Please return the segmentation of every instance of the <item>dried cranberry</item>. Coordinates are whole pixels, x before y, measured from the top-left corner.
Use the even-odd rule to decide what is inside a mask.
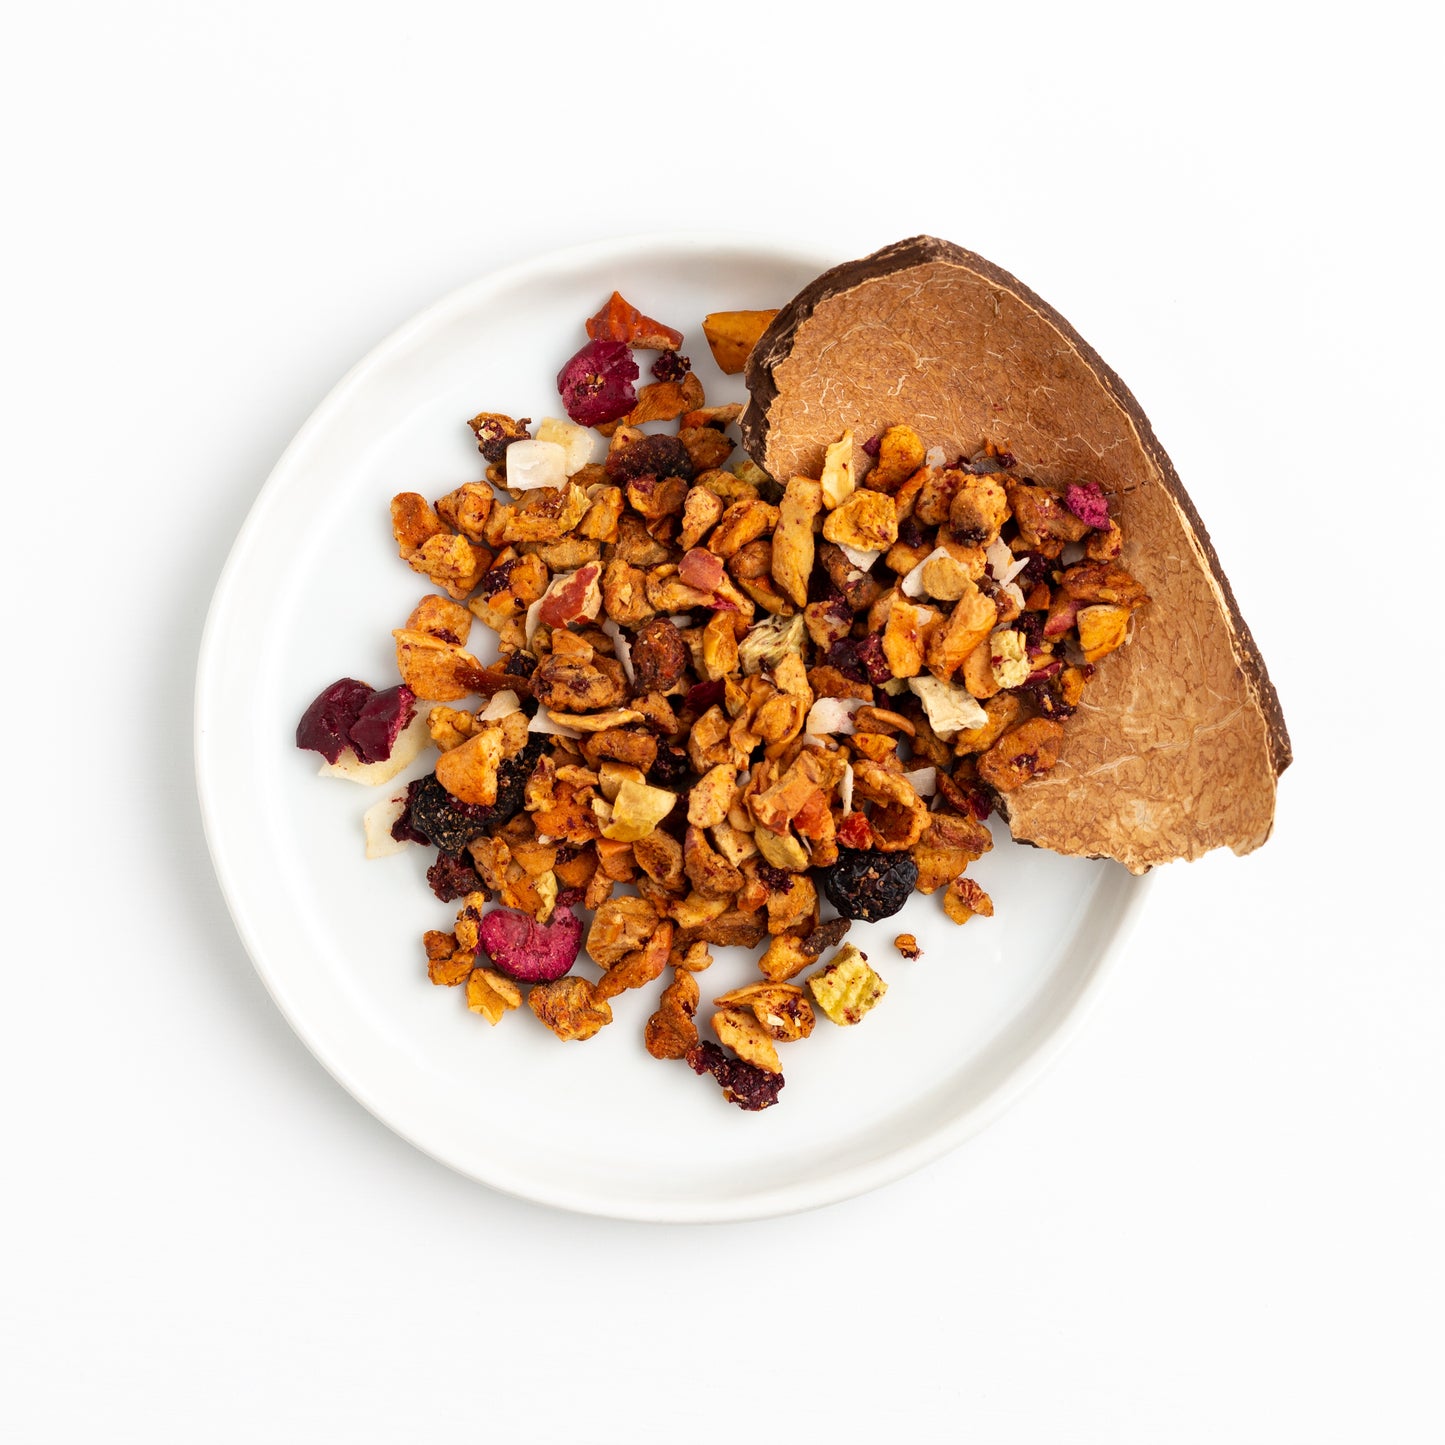
[[[882,632],[868,634],[857,643],[857,655],[865,671],[868,681],[875,685],[880,685],[890,679],[892,675],[891,668],[884,653]]]
[[[1035,585],[1048,579],[1052,565],[1049,559],[1039,552],[1029,552],[1017,555],[1027,556],[1028,562],[1014,580],[1025,594]]]
[[[1044,641],[1044,629],[1047,613],[1035,610],[1026,610],[1019,615],[1010,626],[1024,634],[1026,645],[1032,655],[1033,651],[1042,646]]]
[[[396,841],[416,843],[425,846],[430,846],[430,839],[414,827],[410,821],[410,809],[414,798],[422,780],[416,780],[408,783],[405,803],[402,813],[391,826],[391,835]]]
[[[1064,500],[1068,510],[1091,527],[1106,532],[1110,524],[1109,501],[1096,481],[1083,484],[1071,484],[1066,487]]]
[[[514,560],[492,568],[483,574],[478,584],[478,593],[484,600],[504,590],[508,587],[512,573],[516,568],[520,559]]]
[[[351,745],[350,732],[374,691],[369,684],[350,678],[342,678],[325,688],[305,710],[296,729],[297,748],[319,752],[329,764],[336,764],[347,747]]]
[[[825,662],[853,680],[868,681],[867,669],[858,654],[858,642],[851,638],[841,638],[831,644],[825,656]]]
[[[862,450],[870,457],[876,460],[880,456],[881,446],[881,434],[875,434],[862,444]]]
[[[1073,715],[1077,709],[1064,700],[1052,674],[1032,677],[1014,691],[1031,699],[1039,715],[1053,720],[1062,721]],[[1056,662],[1053,666],[1055,674],[1061,667]]]
[[[373,693],[366,700],[349,732],[350,741],[362,763],[375,763],[385,761],[390,757],[398,735],[412,720],[415,714],[415,694],[404,683],[394,687]]]
[[[838,861],[822,871],[824,893],[843,917],[873,922],[897,913],[911,896],[919,875],[918,865],[908,851],[892,852],[862,851],[841,847]]]
[[[690,773],[690,765],[686,752],[680,748],[663,745],[659,747],[655,761],[647,773],[648,781],[659,786],[674,787],[682,782]]]
[[[509,655],[506,659],[503,670],[509,675],[522,678],[530,678],[538,666],[538,659],[529,653],[518,651]]]
[[[725,679],[719,678],[696,684],[690,688],[684,698],[684,709],[701,714],[722,700],[725,689]]]
[[[637,394],[633,385],[640,373],[630,348],[621,341],[595,340],[587,343],[569,359],[558,374],[557,387],[568,415],[576,424],[589,426],[602,424],[622,417],[636,404]]]
[[[481,881],[468,857],[439,851],[437,859],[427,871],[427,880],[437,898],[443,902],[456,901],[481,888]]]
[[[661,353],[651,366],[651,374],[660,382],[681,380],[691,369],[690,359],[673,350],[668,350]]]
[[[727,1099],[745,1110],[758,1111],[775,1104],[785,1081],[781,1073],[772,1073],[740,1059],[727,1056],[719,1046],[709,1041],[704,1041],[690,1048],[684,1057],[696,1074],[711,1073],[722,1088]]]
[[[649,434],[610,453],[604,464],[609,480],[620,485],[647,476],[658,478],[677,476],[689,481],[693,477],[695,469],[683,443],[677,436]]]
[[[910,548],[917,548],[923,544],[925,535],[921,524],[911,515],[899,521],[897,531],[897,540]]]
[[[784,892],[789,890],[791,886],[793,875],[785,870],[766,863],[759,863],[757,870],[757,878],[772,892]]]

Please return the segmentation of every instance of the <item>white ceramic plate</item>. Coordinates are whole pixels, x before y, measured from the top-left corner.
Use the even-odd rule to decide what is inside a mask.
[[[387,501],[402,489],[435,497],[481,474],[466,418],[484,408],[534,417],[560,413],[553,382],[559,363],[584,339],[581,324],[615,286],[644,310],[688,331],[688,350],[713,401],[742,398],[740,383],[715,371],[698,325],[705,311],[778,304],[839,257],[732,238],[686,237],[621,241],[557,253],[486,278],[450,296],[390,336],[334,389],[287,449],[243,527],[216,590],[202,646],[195,706],[200,799],[215,867],[241,936],[280,1009],[324,1065],[371,1112],[436,1159],[496,1188],[567,1209],[646,1220],[701,1221],[764,1216],[832,1202],[905,1174],[979,1130],[1035,1077],[1081,1013],[1141,896],[1141,884],[1116,865],[1072,860],[1012,844],[1000,829],[997,848],[970,871],[995,898],[997,916],[958,928],[943,916],[938,898],[915,897],[900,916],[851,933],[891,985],[887,999],[856,1029],[821,1021],[810,1040],[784,1048],[787,1082],[777,1107],[750,1115],[726,1103],[713,1081],[647,1056],[640,1038],[656,987],[614,1001],[615,1023],[585,1045],[562,1046],[522,1009],[493,1030],[466,1009],[461,990],[432,987],[422,965],[421,931],[452,926],[456,908],[435,901],[424,881],[428,850],[366,862],[359,819],[368,804],[392,793],[316,776],[316,758],[293,747],[295,720],[320,687],[345,674],[385,686],[396,681],[391,634],[428,586],[396,558]],[[706,1001],[749,976],[748,956],[731,949],[700,979]],[[890,942],[903,929],[919,937],[923,959],[904,962]],[[403,778],[428,771],[423,758]]]

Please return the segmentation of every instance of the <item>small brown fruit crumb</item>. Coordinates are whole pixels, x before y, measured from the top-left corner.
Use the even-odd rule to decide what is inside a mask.
[[[909,960],[916,960],[923,954],[914,935],[907,933],[897,935],[894,941],[895,947],[902,956]]]

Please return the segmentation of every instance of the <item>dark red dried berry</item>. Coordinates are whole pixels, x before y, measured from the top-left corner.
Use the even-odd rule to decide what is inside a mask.
[[[724,695],[725,687],[725,679],[717,678],[690,687],[684,698],[684,709],[701,714],[721,701]]]
[[[772,892],[786,892],[791,888],[793,875],[786,870],[766,863],[760,863],[757,868],[757,878]]]
[[[538,666],[538,659],[531,654],[518,650],[507,657],[503,669],[509,675],[521,678],[530,678]]]
[[[1110,517],[1108,500],[1099,484],[1094,482],[1083,484],[1071,484],[1067,486],[1064,497],[1065,505],[1078,518],[1097,530],[1106,531],[1110,524]]]
[[[430,846],[430,839],[414,827],[410,821],[410,809],[414,798],[422,780],[416,780],[408,783],[405,803],[402,813],[391,826],[391,835],[396,841],[416,843],[425,846]]]
[[[1025,610],[1009,625],[1014,629],[1024,634],[1026,644],[1031,656],[1034,651],[1042,646],[1044,641],[1044,630],[1047,613],[1036,610]]]
[[[892,675],[891,668],[884,653],[882,632],[868,634],[857,643],[857,655],[866,675],[867,680],[875,685],[879,685],[889,680]]]
[[[629,347],[621,341],[595,340],[587,343],[564,365],[557,377],[557,387],[567,414],[576,424],[591,426],[617,420],[633,408],[638,398],[633,383],[641,373]]]
[[[825,663],[835,668],[849,678],[860,682],[869,680],[867,670],[858,653],[858,642],[851,638],[841,638],[831,644],[825,656]]]
[[[662,382],[679,380],[691,370],[690,359],[673,350],[668,350],[661,353],[650,369],[652,374],[657,380]]]
[[[319,752],[329,764],[337,764],[344,750],[351,746],[350,732],[367,701],[374,695],[374,688],[353,678],[342,678],[325,688],[304,711],[296,730],[297,748]]]
[[[366,700],[349,732],[349,738],[362,763],[375,763],[385,761],[390,757],[398,735],[412,720],[415,714],[415,694],[404,683],[372,694]]]
[[[1034,585],[1048,579],[1053,564],[1048,558],[1037,552],[1018,554],[1028,557],[1027,564],[1013,581],[1026,594]]]
[[[697,1074],[711,1073],[721,1086],[727,1099],[745,1110],[757,1111],[775,1104],[785,1081],[782,1074],[769,1072],[738,1058],[729,1057],[715,1043],[704,1041],[688,1050],[685,1060]]]
[[[676,436],[649,434],[610,453],[605,462],[606,475],[614,483],[622,485],[646,476],[661,478],[676,476],[689,480],[695,475],[695,468],[682,441]]]
[[[898,526],[898,541],[910,548],[917,548],[923,544],[925,537],[924,531],[920,523],[911,515],[899,521]]]
[[[880,456],[881,446],[881,434],[875,434],[862,444],[862,450],[870,457],[876,460]]]
[[[436,897],[443,902],[453,902],[483,888],[481,881],[468,857],[440,852],[435,862],[427,871],[427,881]]]
[[[656,758],[651,768],[647,772],[648,781],[657,786],[675,788],[691,773],[690,764],[686,753],[683,749],[662,744],[658,749]]]

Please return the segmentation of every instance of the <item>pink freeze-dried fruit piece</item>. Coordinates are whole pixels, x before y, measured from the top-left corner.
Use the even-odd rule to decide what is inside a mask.
[[[1065,504],[1075,516],[1097,530],[1106,531],[1110,524],[1109,502],[1097,481],[1083,484],[1070,484],[1065,490]]]
[[[390,757],[398,735],[411,722],[415,712],[415,693],[403,683],[391,688],[372,693],[365,701],[348,733],[351,744],[360,760],[367,764],[385,761]]]
[[[557,377],[557,387],[567,414],[574,423],[586,426],[596,426],[622,417],[636,405],[637,394],[633,384],[641,373],[628,345],[620,341],[594,340],[584,345],[564,365]]]
[[[552,982],[568,973],[580,950],[583,934],[582,926],[569,907],[559,906],[548,924],[539,924],[528,915],[504,909],[494,909],[485,914],[480,925],[481,945],[499,971],[518,981],[531,983]]]
[[[298,748],[316,751],[330,764],[337,764],[344,750],[353,745],[350,734],[367,702],[375,693],[370,685],[352,678],[341,678],[324,689],[305,710],[297,726],[296,741]]]

